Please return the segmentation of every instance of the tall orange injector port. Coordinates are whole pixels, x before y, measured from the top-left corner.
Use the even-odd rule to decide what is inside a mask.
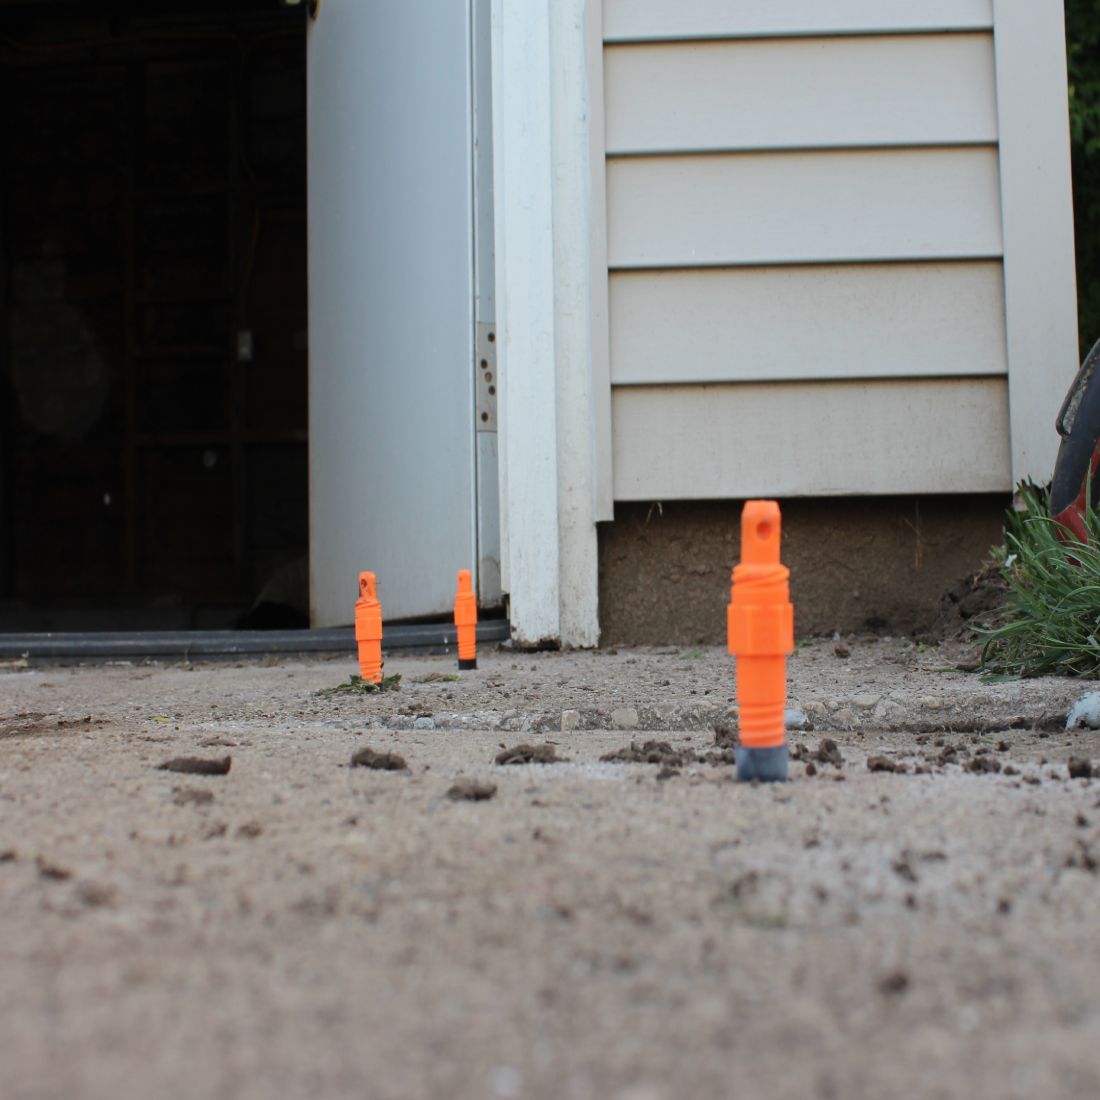
[[[736,694],[739,707],[739,747],[736,753],[737,779],[784,783],[788,777],[788,751],[785,737],[786,659],[793,651],[793,607],[789,597],[789,570],[780,563],[781,515],[776,501],[754,500],[746,502],[742,516],[741,562],[733,569],[731,599],[728,609],[728,650],[736,659]]]
[[[457,590],[454,609],[454,619],[457,629],[458,651],[458,670],[472,670],[477,668],[476,647],[477,603],[472,587],[472,575],[470,570],[463,569],[458,572],[457,581]]]
[[[374,572],[361,572],[359,578],[359,595],[355,607],[355,630],[361,679],[371,683],[380,683],[382,679],[382,609],[376,593],[376,578]]]

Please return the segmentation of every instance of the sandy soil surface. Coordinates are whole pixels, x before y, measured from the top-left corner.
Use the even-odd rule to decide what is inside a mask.
[[[455,681],[447,658],[391,658],[385,671],[402,673],[401,690],[383,695],[317,694],[355,671],[349,660],[0,669],[0,1095],[6,1100],[172,1098],[619,1098],[1090,1098],[1100,1095],[1100,781],[1068,777],[1070,756],[1100,765],[1100,733],[1063,733],[1064,714],[1086,687],[1062,680],[987,683],[956,668],[961,652],[890,639],[804,645],[791,663],[793,782],[782,787],[735,784],[722,731],[732,721],[729,661],[720,650],[653,649],[595,653],[482,654],[482,668]],[[562,761],[497,765],[498,753],[523,742]],[[163,771],[165,761],[190,756],[225,766],[227,775]],[[395,771],[348,764],[364,747],[404,758]],[[648,742],[649,764],[600,759]]]

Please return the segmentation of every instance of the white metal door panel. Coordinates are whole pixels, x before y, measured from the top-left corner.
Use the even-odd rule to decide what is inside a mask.
[[[311,594],[313,626],[351,622],[359,570],[375,570],[387,619],[446,613],[453,603],[456,569],[476,567],[474,450],[472,192],[469,0],[323,0],[308,34]]]

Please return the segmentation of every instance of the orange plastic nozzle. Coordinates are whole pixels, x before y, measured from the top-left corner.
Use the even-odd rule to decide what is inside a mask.
[[[458,638],[458,663],[460,670],[472,669],[476,668],[476,640],[477,602],[472,586],[472,577],[471,570],[458,570],[454,615]]]
[[[789,570],[780,564],[781,519],[779,505],[774,501],[753,500],[746,503],[742,516],[741,562],[732,572],[731,602],[728,607],[728,650],[736,659],[736,690],[740,715],[740,742],[746,748],[770,748],[785,744],[784,713],[786,702],[786,656],[793,652],[793,607],[789,598]]]
[[[362,572],[359,577],[359,597],[355,606],[355,630],[361,679],[376,684],[382,680],[382,615],[381,606],[376,594],[376,578],[373,572]]]

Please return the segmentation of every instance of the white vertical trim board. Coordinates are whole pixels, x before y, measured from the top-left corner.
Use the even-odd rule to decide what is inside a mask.
[[[494,9],[494,163],[498,334],[498,412],[500,424],[502,521],[505,525],[506,580],[513,637],[523,645],[558,640],[560,636],[557,411],[554,320],[555,312],[553,220],[552,121],[548,0],[497,0]]]
[[[614,519],[612,462],[609,290],[608,277],[604,45],[603,40],[603,0],[589,0],[585,6],[588,107],[588,155],[589,191],[587,207],[590,246],[589,267],[590,293],[592,416],[593,424],[595,517],[598,522]]]
[[[560,638],[564,645],[595,646],[599,639],[598,602],[598,554],[594,476],[595,445],[592,364],[594,332],[589,262],[592,214],[590,198],[585,0],[551,0],[550,9],[554,279],[554,355],[557,383],[557,430]]]
[[[992,0],[828,0],[694,0],[605,0],[604,31],[607,42],[717,38],[799,36],[804,35],[974,30],[992,27]]]
[[[1011,438],[1012,480],[1030,477],[1043,482],[1051,477],[1058,444],[1053,422],[1078,362],[1075,278],[1064,28],[1062,0],[994,0],[1000,145]]]

